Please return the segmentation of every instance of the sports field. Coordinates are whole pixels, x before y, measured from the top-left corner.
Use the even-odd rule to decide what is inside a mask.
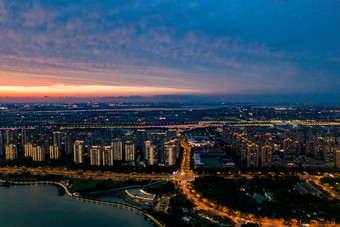
[[[205,163],[204,164],[204,168],[221,168],[220,162],[218,160],[210,158],[201,158],[201,162]]]
[[[206,128],[201,128],[199,129],[193,130],[185,133],[186,136],[208,136],[209,134]]]

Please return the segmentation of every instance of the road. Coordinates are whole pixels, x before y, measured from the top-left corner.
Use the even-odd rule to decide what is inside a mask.
[[[0,173],[22,173],[25,171],[29,171],[33,175],[57,175],[76,178],[89,178],[101,180],[105,180],[109,179],[116,180],[126,180],[130,179],[137,180],[174,180],[174,174],[158,174],[152,173],[154,174],[136,173],[114,173],[108,172],[104,173],[100,172],[94,172],[90,171],[84,172],[68,170],[51,169],[33,168],[26,168],[18,167],[16,168],[0,168]]]
[[[183,158],[181,168],[181,173],[176,179],[187,198],[194,203],[196,210],[204,210],[223,217],[228,217],[237,224],[235,226],[240,226],[243,224],[250,222],[258,223],[262,226],[302,226],[298,223],[287,223],[281,219],[255,218],[238,214],[238,212],[231,212],[225,207],[221,208],[210,202],[204,198],[200,198],[200,194],[196,194],[195,190],[191,187],[190,182],[194,180],[195,176],[193,172],[190,168],[191,149],[191,145],[186,142],[185,140],[181,140],[181,145],[184,149]],[[307,226],[311,226],[316,227],[321,226],[337,226],[333,224],[324,224],[314,223]],[[305,179],[320,179],[320,176],[315,176],[307,175]],[[253,177],[252,175],[245,175],[249,179]]]
[[[340,200],[340,193],[339,193],[335,191],[330,187],[326,187],[325,185],[320,182],[320,180],[323,176],[306,175],[302,175],[304,176],[300,176],[300,178],[305,180],[308,181],[312,180],[324,190],[330,193],[333,198],[336,198]]]
[[[191,147],[185,140],[181,140],[181,145],[184,149],[183,154],[183,158],[181,166],[181,173],[177,179],[176,179],[180,185],[183,192],[187,197],[190,201],[192,201],[195,206],[196,211],[197,210],[203,210],[208,211],[216,215],[222,216],[231,218],[236,224],[238,226],[240,226],[245,223],[251,221],[251,220],[244,219],[239,217],[230,215],[223,211],[221,211],[213,207],[215,205],[213,205],[207,201],[208,202],[203,202],[203,200],[199,199],[197,195],[194,194],[195,191],[190,188],[188,188],[188,183],[194,180],[194,174],[190,167],[191,151]]]
[[[33,175],[50,175],[48,174],[59,175],[75,178],[88,178],[102,180],[112,179],[113,180],[126,180],[130,179],[137,180],[172,180],[177,182],[189,200],[193,202],[196,210],[204,210],[223,217],[228,217],[237,224],[235,226],[240,226],[245,223],[249,222],[253,222],[261,224],[261,226],[299,226],[301,225],[291,223],[287,224],[283,220],[279,219],[258,218],[251,217],[251,215],[245,216],[236,211],[232,212],[225,207],[219,207],[197,194],[191,185],[191,182],[195,180],[195,174],[190,166],[191,156],[191,145],[187,143],[183,138],[180,145],[184,148],[183,153],[183,157],[180,170],[178,174],[162,174],[128,173],[97,172],[89,171],[76,171],[63,169],[37,168],[10,167],[4,168],[0,168],[0,173],[23,173],[24,171],[28,171]],[[340,198],[339,193],[332,191],[319,183],[321,176],[303,175],[300,179],[313,180],[327,191],[329,191],[333,197]],[[329,224],[321,224],[315,223],[308,226],[336,226]],[[246,178],[251,179],[254,175],[242,175],[241,177],[245,176]],[[241,176],[233,176],[237,178]]]

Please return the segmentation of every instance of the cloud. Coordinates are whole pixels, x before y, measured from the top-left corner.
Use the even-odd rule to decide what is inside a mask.
[[[81,2],[67,1],[50,2],[42,1],[24,2],[0,1],[0,82],[9,84],[20,79],[24,84],[37,83],[57,83],[91,85],[130,86],[151,86],[193,90],[199,89],[203,92],[249,93],[276,92],[315,89],[325,90],[330,89],[337,89],[335,85],[327,82],[339,77],[339,60],[336,49],[339,45],[339,32],[334,29],[339,22],[334,21],[331,28],[325,24],[328,14],[334,15],[334,8],[326,7],[313,18],[313,26],[319,29],[325,27],[334,34],[326,35],[329,42],[325,42],[317,49],[318,38],[309,22],[313,7],[307,8],[300,3],[292,2],[277,4],[250,3],[217,1],[213,4],[207,1],[197,1],[190,3],[184,3],[180,1],[162,1],[151,4],[142,2],[130,1],[119,2],[111,1]],[[321,84],[307,78],[319,78],[322,74],[328,78]],[[301,34],[300,24],[306,26]],[[318,35],[325,40],[326,36]],[[326,51],[328,55],[322,55]]]

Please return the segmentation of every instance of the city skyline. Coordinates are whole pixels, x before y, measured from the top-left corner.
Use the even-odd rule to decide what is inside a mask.
[[[335,1],[263,1],[259,2],[219,1],[212,2],[200,1],[191,2],[165,1],[151,3],[143,3],[132,1],[119,2],[113,1],[79,2],[57,1],[12,2],[0,0],[0,51],[0,100],[4,102],[12,101],[42,100],[45,95],[67,101],[65,96],[79,98],[100,97],[141,96],[158,101],[155,97],[171,95],[179,97],[186,96],[213,97],[224,97],[247,96],[252,97],[271,96],[274,101],[278,95],[285,101],[295,101],[295,96],[304,97],[313,102],[334,100],[330,102],[338,104],[339,92],[339,53],[340,33],[337,29],[340,25],[339,3]]]

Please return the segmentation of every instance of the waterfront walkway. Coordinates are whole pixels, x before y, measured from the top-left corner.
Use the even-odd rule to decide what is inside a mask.
[[[134,188],[141,188],[150,186],[162,183],[165,181],[162,180],[161,180],[147,184],[143,185],[132,185],[119,188],[104,190],[100,191],[96,191],[87,193],[88,194],[95,194],[99,193],[112,192],[122,190]]]
[[[1,180],[0,179],[0,183],[5,183],[11,185],[31,185],[48,184],[57,185],[63,188],[64,189],[66,194],[72,198],[78,200],[83,201],[89,203],[93,203],[105,205],[114,207],[124,209],[131,211],[132,211],[137,214],[143,215],[153,221],[156,225],[161,227],[165,227],[166,226],[148,213],[144,211],[140,208],[136,206],[121,203],[117,202],[112,202],[97,200],[93,199],[85,198],[76,193],[72,193],[68,190],[66,181],[59,182],[47,181],[26,182],[15,182],[13,181],[9,182]]]

